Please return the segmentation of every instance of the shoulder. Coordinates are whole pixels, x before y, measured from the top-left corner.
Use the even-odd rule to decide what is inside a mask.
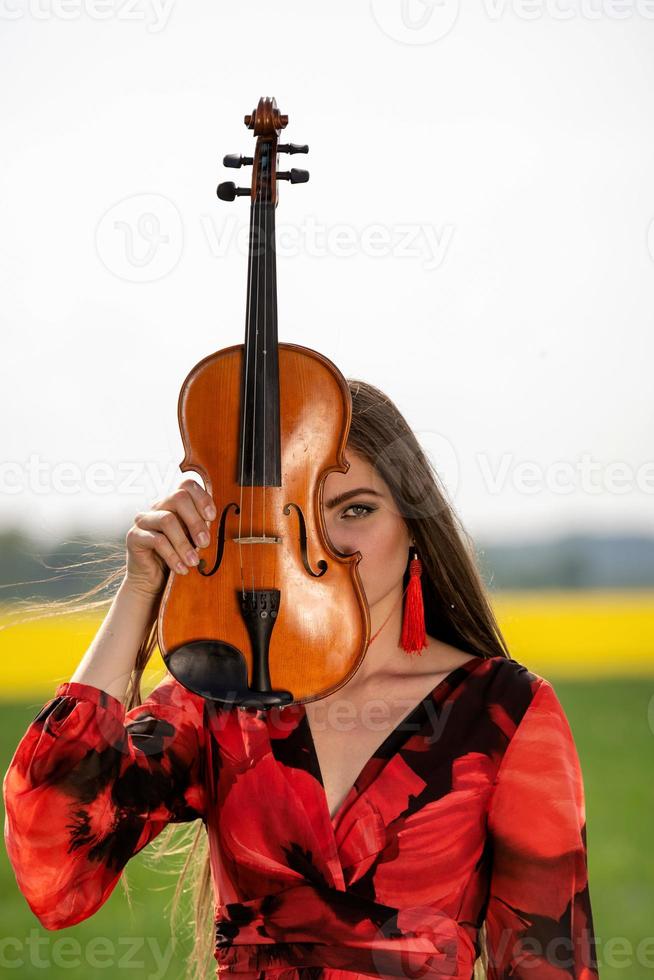
[[[442,642],[428,635],[429,652],[438,657],[442,672],[450,671],[458,675],[460,667],[464,673],[469,674],[472,683],[455,687],[455,701],[471,688],[476,709],[484,708],[492,714],[502,711],[517,725],[531,704],[542,685],[551,686],[548,681],[514,658],[500,655],[485,658],[477,657],[469,652]]]
[[[498,690],[503,692],[494,702],[495,720],[503,735],[494,748],[497,766],[489,815],[489,829],[514,851],[525,856],[537,845],[543,860],[570,853],[580,846],[579,828],[585,823],[585,808],[582,770],[570,724],[552,683],[539,675],[509,660],[500,672],[506,676]],[[520,708],[511,719],[500,708],[501,702],[515,706],[516,700],[507,679],[510,674],[523,689]],[[540,829],[536,838],[536,825]]]
[[[546,691],[556,697],[552,686],[548,680],[512,657],[495,656],[481,660],[473,669],[480,707],[493,723],[501,728],[509,740],[523,720],[526,714],[536,708]]]
[[[552,682],[514,659],[499,656],[486,659],[474,673],[479,676],[482,703],[479,707],[495,728],[502,732],[501,741],[506,749],[511,742],[532,743],[543,742],[551,747],[557,742],[568,747],[574,742],[569,721]]]
[[[488,688],[496,694],[521,695],[528,699],[536,693],[542,685],[550,683],[543,677],[524,664],[511,657],[495,656],[487,658],[483,661],[483,671],[486,675]]]

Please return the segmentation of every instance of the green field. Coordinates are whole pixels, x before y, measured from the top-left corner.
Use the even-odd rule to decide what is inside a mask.
[[[558,679],[550,671],[549,676],[566,711],[574,733],[585,777],[590,886],[601,978],[605,980],[627,976],[632,980],[649,980],[654,974],[654,864],[651,842],[654,787],[652,764],[654,740],[654,678],[607,678],[588,681]],[[174,980],[181,977],[183,960],[188,941],[172,949],[166,909],[172,895],[174,877],[143,866],[148,848],[129,862],[129,879],[132,884],[133,911],[129,907],[120,884],[97,915],[69,929],[53,932],[41,928],[19,892],[4,850],[0,859],[2,930],[0,965],[2,975],[28,978],[47,977],[86,980],[132,976],[152,980]],[[29,702],[3,702],[0,732],[2,772],[6,770],[17,742],[42,703],[31,698]]]
[[[42,928],[18,889],[4,846],[0,858],[0,906],[2,935],[0,939],[0,975],[24,979],[41,977],[88,980],[132,977],[147,980],[175,980],[183,975],[184,954],[190,947],[188,940],[172,944],[167,909],[173,894],[175,877],[145,865],[150,846],[130,860],[128,869],[131,897],[131,909],[120,881],[106,903],[94,916],[71,928],[53,931]],[[0,730],[0,764],[4,775],[20,737],[40,707],[33,700],[28,703],[3,703]]]

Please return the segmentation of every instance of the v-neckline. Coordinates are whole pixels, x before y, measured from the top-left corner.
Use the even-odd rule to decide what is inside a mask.
[[[394,741],[393,753],[386,756],[377,774],[383,770],[392,757],[396,755],[411,735],[416,733],[409,729],[402,739],[399,731],[402,726],[414,720],[425,711],[427,703],[432,700],[439,704],[443,699],[446,691],[451,692],[470,676],[481,662],[491,659],[482,655],[476,655],[452,670],[429,692],[418,702],[409,711],[386,736],[377,748],[362,766],[352,785],[332,816],[324,787],[324,780],[319,761],[304,702],[298,703],[300,711],[300,721],[306,731],[307,745],[311,760],[311,769],[318,778],[322,792],[327,817],[333,831],[360,788],[367,785],[366,779],[372,767],[390,746]]]

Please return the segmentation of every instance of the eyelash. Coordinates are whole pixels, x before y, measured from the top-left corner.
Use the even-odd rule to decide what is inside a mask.
[[[344,517],[347,511],[354,508],[358,509],[363,508],[369,513],[375,512],[376,508],[361,504],[353,504],[344,510],[341,516]],[[358,518],[346,517],[345,520],[360,519]]]

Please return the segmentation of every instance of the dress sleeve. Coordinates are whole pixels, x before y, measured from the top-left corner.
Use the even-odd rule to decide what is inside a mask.
[[[111,894],[127,861],[149,843],[169,823],[205,818],[204,756],[204,699],[186,689],[169,674],[140,705],[127,712],[121,701],[99,688],[76,682],[62,683],[31,723],[17,747],[3,780],[6,849],[19,887],[34,914],[46,929],[59,929],[76,924],[94,914]]]
[[[589,980],[598,976],[588,878],[585,806],[582,773],[570,726],[552,684],[543,678],[509,744],[499,768],[489,809],[492,862],[486,920],[489,980],[511,977],[535,980],[554,980],[563,976]]]

